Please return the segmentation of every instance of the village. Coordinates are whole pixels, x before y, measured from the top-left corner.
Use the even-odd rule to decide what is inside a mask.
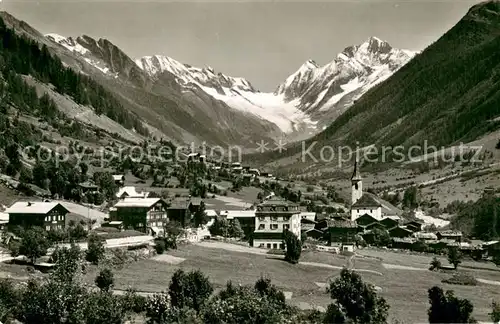
[[[92,231],[109,240],[108,245],[115,247],[140,246],[146,244],[154,245],[155,240],[166,236],[165,227],[170,223],[182,228],[182,240],[195,243],[204,240],[231,240],[248,246],[269,250],[285,250],[283,233],[289,231],[301,239],[304,248],[336,253],[353,252],[366,246],[383,247],[392,249],[441,254],[453,247],[476,260],[491,260],[500,248],[500,241],[487,241],[465,238],[460,231],[437,227],[416,217],[404,219],[402,210],[372,193],[363,191],[363,180],[356,162],[351,179],[351,203],[342,206],[346,209],[324,208],[321,212],[310,211],[308,207],[288,200],[271,192],[244,208],[231,206],[227,209],[215,209],[207,208],[203,198],[189,196],[161,198],[158,194],[139,190],[133,186],[125,185],[125,176],[120,174],[113,175],[117,189],[115,202],[108,211],[80,222],[88,231]],[[75,221],[68,222],[68,216],[73,214],[67,207],[71,204],[46,199],[41,201],[27,200],[15,202],[1,214],[1,224],[5,234],[10,227],[27,229],[37,225],[48,232],[67,230],[68,224],[75,227]],[[219,165],[208,163],[203,155],[193,153],[188,155],[187,165],[203,165],[217,172],[224,171],[249,183],[258,177],[273,182],[278,181],[273,176],[248,167],[242,167],[240,163],[223,163]],[[214,224],[221,221],[231,224],[237,223],[238,233],[234,238],[228,231],[216,230]],[[99,187],[88,182],[81,185],[84,192],[97,192]],[[4,243],[8,244],[10,239],[15,240],[15,236],[4,236]],[[196,214],[203,214],[197,222],[192,221]],[[494,191],[488,190],[484,195],[495,195]]]
[[[144,167],[138,162],[128,168],[117,168],[87,176],[85,181],[78,184],[79,192],[74,201],[55,196],[23,197],[4,207],[1,213],[0,279],[21,283],[34,279],[43,280],[57,273],[59,259],[64,251],[82,250],[83,283],[94,289],[103,273],[112,273],[114,278],[111,292],[117,296],[133,293],[153,302],[165,288],[177,271],[203,271],[216,287],[224,287],[229,278],[240,285],[250,285],[263,276],[270,278],[285,295],[287,303],[303,311],[325,313],[329,302],[325,289],[337,276],[339,270],[346,269],[358,272],[394,306],[391,318],[410,318],[418,322],[425,313],[425,292],[431,282],[453,284],[455,289],[481,307],[476,310],[484,320],[489,308],[485,300],[497,294],[495,290],[500,281],[496,272],[500,245],[498,240],[483,240],[469,236],[451,227],[449,220],[428,216],[418,208],[408,209],[406,202],[392,203],[398,200],[386,194],[379,195],[364,183],[362,165],[356,161],[348,177],[349,199],[341,195],[334,187],[284,179],[240,163],[222,163],[211,161],[200,153],[188,153],[185,161],[167,165],[167,171],[154,171],[151,179],[136,177]],[[407,293],[416,286],[421,292],[416,300]],[[483,192],[485,198],[497,196],[494,189]],[[411,312],[406,314],[402,302],[411,304]],[[98,204],[97,195],[106,197],[102,204]],[[475,288],[484,291],[484,295],[477,295]],[[144,317],[142,313],[137,315],[141,324]],[[134,163],[126,159],[124,165]]]

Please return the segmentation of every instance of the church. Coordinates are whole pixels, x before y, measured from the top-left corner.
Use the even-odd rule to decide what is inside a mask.
[[[363,193],[362,184],[362,180],[361,176],[359,172],[357,160],[354,166],[354,170],[353,174],[351,178],[351,193],[352,197],[351,206],[351,221],[354,221],[360,217],[366,214],[372,217],[378,221],[382,220],[385,215],[383,215],[382,207],[383,207],[381,203],[376,196],[370,193]]]

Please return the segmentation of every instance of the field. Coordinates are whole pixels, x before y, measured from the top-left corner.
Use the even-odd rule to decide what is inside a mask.
[[[348,263],[347,257],[321,252],[304,251],[299,265],[291,265],[275,256],[267,255],[260,250],[218,242],[204,242],[200,244],[182,246],[177,250],[168,252],[169,256],[161,256],[128,264],[123,268],[115,272],[116,289],[125,289],[131,286],[139,291],[150,292],[158,292],[167,289],[171,275],[178,268],[189,270],[199,269],[206,274],[217,289],[223,288],[228,280],[241,284],[252,284],[261,276],[267,276],[286,293],[289,302],[302,308],[321,307],[325,308],[331,301],[325,290],[328,282],[338,276],[341,267]],[[450,277],[447,273],[432,272],[427,270],[431,257],[423,255],[412,255],[387,251],[359,250],[353,264],[365,280],[374,285],[381,295],[385,297],[391,306],[390,313],[392,318],[410,322],[425,322],[428,306],[427,289],[437,284],[447,290],[454,290],[457,296],[470,299],[474,305],[474,317],[480,321],[487,321],[492,299],[500,300],[500,270],[489,264],[476,263],[471,261],[464,262],[464,271],[471,271],[479,279],[487,279],[489,283],[482,283],[474,287],[442,284],[441,280]],[[92,282],[95,272],[88,273],[88,280]],[[481,269],[472,271],[471,267]]]

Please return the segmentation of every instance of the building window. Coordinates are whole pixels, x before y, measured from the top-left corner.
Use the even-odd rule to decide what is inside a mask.
[[[274,243],[273,246],[274,249],[277,249],[278,248],[278,244],[276,243]]]
[[[271,244],[269,243],[267,243],[267,248],[271,249],[269,248],[271,248]]]
[[[272,216],[271,219],[273,221],[277,221],[278,219],[278,217],[274,216]]]
[[[261,221],[265,221],[265,217],[264,216],[260,216],[259,219]]]
[[[264,230],[265,229],[265,225],[264,224],[260,224],[258,229],[260,230]]]
[[[284,230],[289,230],[290,226],[289,224],[286,224],[283,226]]]
[[[274,230],[278,229],[278,224],[271,224],[271,229]]]
[[[372,213],[372,209],[370,209],[370,213]]]

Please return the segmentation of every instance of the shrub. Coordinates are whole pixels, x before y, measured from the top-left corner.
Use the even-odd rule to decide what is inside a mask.
[[[466,273],[455,273],[451,278],[442,280],[443,283],[459,285],[476,286],[478,283],[476,279],[471,275]]]
[[[99,261],[103,258],[104,254],[104,245],[100,238],[95,234],[94,234],[89,237],[88,242],[88,248],[86,254],[86,260],[93,263],[94,264],[98,264]]]
[[[436,258],[438,257],[434,257],[431,262],[430,265],[429,271],[430,269],[430,271],[439,270],[441,267],[441,262]]]
[[[96,278],[95,281],[96,286],[103,291],[107,292],[113,286],[114,280],[113,273],[108,269],[103,269]]]
[[[472,304],[469,300],[455,297],[453,291],[447,291],[446,293],[439,287],[435,286],[428,290],[429,303],[431,305],[428,311],[428,319],[429,323],[470,323],[474,321],[471,317],[474,308]]]
[[[155,249],[157,254],[163,254],[165,250],[165,242],[162,240],[156,240],[155,245]]]
[[[296,235],[291,232],[287,231],[284,238],[285,243],[286,247],[285,258],[286,261],[294,264],[298,263],[298,262],[300,258],[302,248],[302,244],[301,242]]]

